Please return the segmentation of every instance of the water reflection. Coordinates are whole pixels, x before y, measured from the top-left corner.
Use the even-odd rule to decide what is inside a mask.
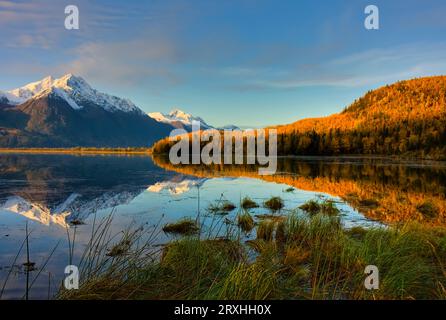
[[[188,192],[192,188],[201,186],[207,179],[199,179],[195,180],[187,179],[182,181],[178,181],[174,180],[170,181],[157,182],[157,183],[148,187],[147,190],[151,192],[158,193],[163,192],[161,191],[167,190],[172,195],[179,195]]]
[[[432,224],[446,224],[446,163],[425,161],[420,162],[396,160],[381,158],[338,157],[334,158],[320,157],[303,157],[283,158],[279,159],[277,174],[272,176],[258,176],[256,167],[252,165],[220,165],[202,166],[198,165],[180,166],[174,166],[169,163],[167,158],[158,156],[153,161],[165,169],[204,178],[223,176],[248,177],[261,179],[267,181],[286,184],[301,190],[326,193],[342,199],[369,218],[390,223],[414,220]]]
[[[66,221],[86,219],[90,214],[99,210],[107,209],[128,203],[145,190],[151,185],[173,176],[159,168],[147,157],[84,157],[61,155],[2,155],[0,159],[0,210],[19,214],[46,225],[53,223],[66,227]]]
[[[198,214],[206,215],[206,208],[218,199],[223,198],[237,204],[243,196],[248,196],[260,204],[271,196],[281,196],[285,201],[284,214],[311,199],[332,197],[341,212],[341,218],[345,226],[349,227],[357,225],[374,226],[376,220],[387,222],[415,220],[441,224],[445,222],[445,201],[446,169],[444,164],[399,162],[375,159],[305,158],[283,158],[278,163],[279,174],[272,176],[258,176],[256,166],[200,166],[174,167],[164,158],[157,157],[153,159],[143,156],[83,156],[61,155],[10,155],[0,155],[0,288],[10,269],[14,270],[2,299],[22,297],[24,282],[23,265],[23,253],[19,255],[16,265],[11,265],[23,241],[25,233],[25,221],[29,222],[31,233],[30,237],[31,255],[41,275],[31,293],[31,298],[45,298],[48,293],[57,293],[57,286],[64,275],[63,270],[70,260],[67,253],[72,251],[75,263],[82,255],[83,249],[91,236],[91,230],[95,220],[108,215],[113,211],[115,215],[112,232],[118,233],[131,224],[152,227],[160,223],[174,222],[183,217],[194,217]],[[71,234],[76,231],[76,243],[73,249],[66,240],[68,228]],[[435,209],[434,215],[426,215],[424,203],[431,203]],[[261,206],[252,211],[253,216],[269,213]],[[157,242],[164,243],[170,240],[170,236],[161,233]],[[59,243],[58,247],[48,264],[44,264],[50,252]],[[69,224],[78,219],[86,224],[75,227]],[[52,277],[52,288],[48,289],[48,279]],[[233,218],[238,213],[235,209],[228,217]],[[286,192],[289,186],[296,188],[293,192]]]
[[[50,223],[58,225],[64,228],[68,227],[66,219],[71,213],[67,211],[60,212],[56,209],[51,212],[51,210],[36,203],[30,202],[19,196],[12,196],[7,198],[3,205],[0,206],[0,210],[21,215],[31,220],[36,221],[49,227]]]

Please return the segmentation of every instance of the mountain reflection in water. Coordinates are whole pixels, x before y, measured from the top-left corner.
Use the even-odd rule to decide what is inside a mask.
[[[25,236],[25,222],[29,221],[31,257],[38,268],[44,266],[43,275],[54,277],[52,284],[58,284],[64,275],[63,271],[68,262],[69,245],[67,241],[67,230],[76,231],[76,244],[73,249],[74,261],[82,256],[84,246],[90,238],[93,222],[114,212],[113,232],[118,233],[131,224],[152,227],[175,221],[183,217],[195,217],[198,213],[206,215],[206,208],[220,199],[227,199],[238,206],[241,198],[248,196],[261,205],[252,211],[252,215],[263,215],[268,212],[261,204],[271,196],[280,196],[285,202],[284,215],[309,200],[318,198],[334,200],[341,212],[340,217],[345,227],[381,225],[375,221],[387,223],[416,220],[431,224],[445,224],[446,166],[441,163],[422,163],[400,162],[382,159],[338,158],[281,158],[278,162],[278,173],[273,176],[259,176],[256,166],[173,166],[163,157],[131,156],[85,156],[65,155],[9,154],[0,156],[0,287],[12,267],[14,271],[2,298],[21,298],[25,280],[23,274],[23,253],[19,256],[17,265],[11,266]],[[57,293],[57,286],[48,291],[48,278],[40,277],[31,292],[31,298],[45,298],[48,292]],[[173,238],[169,235],[160,232],[158,241],[161,245]],[[436,209],[434,214],[427,215],[424,209],[426,202]],[[56,244],[60,244],[48,263],[44,263]],[[83,221],[85,225],[72,225],[75,220]],[[238,208],[226,217],[235,218]],[[288,193],[289,186],[296,188]]]

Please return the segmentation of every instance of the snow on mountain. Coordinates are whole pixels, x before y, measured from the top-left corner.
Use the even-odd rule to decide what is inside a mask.
[[[177,128],[179,123],[187,129],[192,129],[192,121],[197,121],[200,125],[200,130],[217,129],[230,129],[235,130],[240,128],[233,125],[226,126],[221,128],[217,128],[206,123],[201,117],[197,117],[178,109],[174,109],[169,114],[165,114],[158,112],[149,113],[148,115],[155,120],[159,122],[169,124]]]
[[[165,114],[158,112],[149,113],[148,115],[152,118],[159,122],[170,124],[174,126],[178,123],[180,123],[188,128],[192,126],[192,121],[197,121],[200,125],[200,129],[211,129],[215,128],[206,123],[203,119],[199,117],[195,117],[190,114],[186,113],[183,111],[178,109],[174,109],[169,114]]]
[[[155,183],[155,184],[148,187],[146,190],[155,193],[159,193],[163,191],[163,190],[167,190],[170,194],[175,195],[180,195],[189,191],[193,187],[198,187],[202,185],[207,179],[203,179],[191,180],[187,179],[180,182],[169,181],[159,182]]]
[[[45,225],[55,224],[65,228],[67,227],[66,219],[70,214],[70,212],[53,213],[47,208],[43,206],[36,203],[32,203],[19,196],[13,196],[8,198],[4,203],[0,205],[0,211],[4,211],[21,215],[31,220],[39,222]]]
[[[82,109],[87,104],[93,104],[103,108],[108,111],[119,111],[144,113],[140,109],[129,100],[121,98],[100,92],[90,86],[83,78],[75,76],[71,74],[67,74],[56,80],[49,76],[39,81],[28,84],[22,87],[5,92],[4,95],[12,104],[20,104],[32,99],[38,98],[50,94],[54,94],[65,100],[74,110]]]
[[[123,204],[128,204],[145,189],[135,191],[109,192],[103,194],[98,197],[88,201],[83,200],[80,194],[73,193],[62,203],[53,208],[34,202],[27,200],[20,196],[12,196],[8,198],[2,203],[0,203],[0,213],[12,213],[21,215],[31,220],[36,221],[45,225],[55,224],[65,228],[69,227],[69,221],[76,219],[83,220],[87,218],[90,213],[102,210],[113,208]]]

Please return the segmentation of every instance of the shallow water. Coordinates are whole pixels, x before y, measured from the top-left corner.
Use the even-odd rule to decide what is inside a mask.
[[[112,230],[117,233],[130,225],[157,227],[184,217],[196,218],[198,214],[210,221],[206,207],[218,200],[228,200],[237,205],[242,197],[248,196],[260,204],[272,196],[281,196],[285,201],[285,207],[280,214],[287,214],[308,200],[318,198],[328,198],[334,200],[341,211],[341,221],[347,228],[358,225],[368,227],[381,225],[376,216],[380,217],[381,211],[388,209],[388,195],[406,195],[408,200],[415,195],[429,196],[440,203],[444,202],[445,178],[445,164],[419,163],[397,163],[386,160],[351,158],[286,158],[279,161],[279,174],[275,177],[259,177],[248,168],[242,170],[226,169],[210,173],[200,168],[177,170],[148,157],[136,156],[111,156],[31,155],[8,154],[0,156],[0,291],[9,273],[2,299],[20,299],[24,297],[26,274],[22,265],[26,260],[24,247],[20,250],[26,235],[25,228],[27,223],[31,233],[29,237],[30,260],[36,263],[37,270],[30,272],[31,284],[36,279],[30,290],[30,298],[44,299],[53,295],[58,289],[63,278],[65,266],[69,264],[69,248],[67,238],[67,230],[73,231],[72,221],[79,220],[86,224],[77,226],[73,263],[79,259],[91,234],[93,221],[97,221],[113,212]],[[384,204],[372,209],[361,207],[361,200],[379,191]],[[161,232],[155,242],[161,244],[169,241],[170,237]],[[260,207],[251,211],[255,216],[268,213],[267,208]],[[219,217],[233,219],[239,210],[235,209],[226,217]],[[287,192],[290,186],[294,187],[293,192]],[[57,246],[49,261],[49,254]],[[248,233],[247,238],[254,236]]]

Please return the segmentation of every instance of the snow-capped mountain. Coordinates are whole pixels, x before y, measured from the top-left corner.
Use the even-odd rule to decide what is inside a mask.
[[[193,187],[200,187],[204,182],[209,179],[196,179],[194,180],[188,179],[181,181],[168,181],[158,182],[148,187],[146,190],[155,193],[159,193],[163,191],[163,190],[167,190],[171,195],[180,195],[189,191]]]
[[[205,130],[214,128],[206,123],[203,119],[199,117],[195,117],[190,114],[186,113],[183,111],[178,109],[174,109],[169,114],[165,114],[158,112],[149,113],[148,115],[152,118],[159,122],[169,124],[177,128],[181,128],[190,129],[192,128],[192,122],[195,121],[200,124],[200,129]]]
[[[219,128],[212,126],[207,123],[200,117],[194,116],[183,111],[178,109],[174,109],[169,114],[165,114],[158,112],[149,113],[148,115],[155,120],[161,123],[168,124],[176,128],[183,128],[189,131],[193,130],[192,129],[192,122],[195,121],[200,124],[200,130],[217,129],[219,130],[224,129],[228,129],[237,130],[238,127],[231,125]]]
[[[12,104],[21,104],[31,99],[53,93],[63,99],[74,109],[82,109],[84,104],[92,103],[101,107],[108,111],[112,111],[137,112],[142,113],[142,111],[128,99],[124,99],[97,91],[90,86],[83,78],[75,76],[72,74],[67,74],[55,80],[50,75],[39,81],[30,83],[22,87],[5,92],[4,95]]]
[[[20,88],[0,92],[0,147],[149,147],[156,141],[169,135],[172,129],[171,125],[155,121],[129,100],[100,92],[89,85],[83,78],[68,74],[58,79],[47,77],[39,81],[30,83]]]

